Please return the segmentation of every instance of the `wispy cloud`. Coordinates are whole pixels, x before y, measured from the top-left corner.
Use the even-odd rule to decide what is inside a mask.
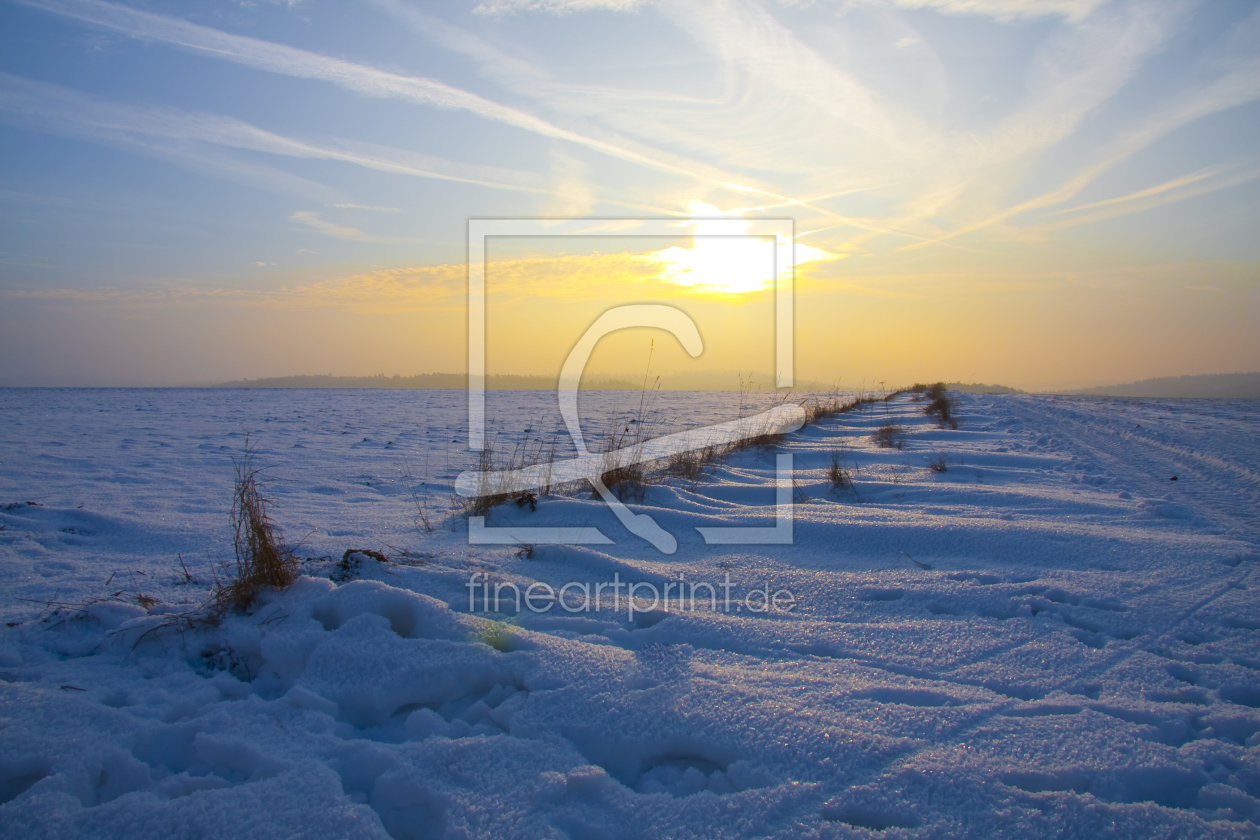
[[[705,150],[710,157],[732,167],[809,172],[814,183],[830,186],[832,195],[871,189],[900,196],[901,212],[878,220],[830,210],[826,202],[781,195],[756,207],[795,206],[818,214],[816,226],[855,228],[862,233],[847,242],[854,249],[878,235],[948,245],[961,229],[993,215],[983,194],[1008,177],[1005,165],[1061,143],[1130,82],[1144,62],[1161,50],[1189,14],[1190,3],[1104,5],[1099,2],[935,2],[908,0],[900,7],[984,15],[1001,20],[1056,17],[1070,24],[1047,40],[1033,60],[1026,92],[1014,110],[987,131],[946,131],[889,101],[833,56],[823,57],[763,8],[735,0],[701,3],[681,2],[654,6],[716,60],[723,89],[708,101],[670,91],[611,88],[554,80],[548,72],[416,9],[402,0],[372,0],[373,4],[431,40],[476,60],[491,78],[553,110],[602,123],[616,130]],[[498,11],[578,12],[592,7],[584,3],[501,4]],[[958,221],[955,231],[943,231],[928,219]]]
[[[1223,175],[1218,171],[1210,171],[1172,180],[1156,186],[1118,197],[1072,208],[1060,213],[1077,213],[1089,209],[1094,211],[1058,221],[1044,223],[1031,228],[1030,233],[1040,235],[1148,210],[1248,183],[1260,177],[1260,167],[1252,165]]]
[[[156,158],[208,176],[282,194],[335,202],[338,192],[326,186],[270,166],[231,155],[202,141],[217,137],[223,145],[259,149],[266,145],[256,128],[228,119],[208,119],[198,114],[185,121],[167,109],[132,109],[112,106],[64,88],[0,73],[0,119],[44,132],[80,138]],[[274,151],[285,145],[275,144]]]
[[[817,160],[819,125],[846,121],[878,135],[881,145],[903,144],[911,137],[918,138],[902,157],[922,158],[922,137],[934,135],[929,126],[908,116],[885,111],[869,88],[794,41],[792,35],[763,11],[740,4],[674,4],[661,8],[717,58],[726,84],[721,92],[707,98],[671,90],[641,90],[593,85],[551,73],[460,28],[422,12],[403,0],[368,0],[372,4],[431,42],[475,60],[489,79],[570,119],[593,121],[607,129],[679,147],[701,150],[707,158],[738,169],[808,171],[821,182],[842,181],[821,198],[800,198],[759,185],[751,187],[731,176],[716,186],[761,199],[749,212],[764,212],[778,208],[799,207],[816,212],[837,225],[913,239],[927,237],[872,220],[837,213],[818,203],[840,195],[870,189],[878,178],[896,171],[896,181],[904,177],[904,164],[871,162],[837,173],[835,164]],[[806,103],[792,101],[804,91],[810,93]],[[663,209],[640,204],[641,209],[660,213]],[[580,11],[589,7],[575,6],[568,11]],[[560,5],[541,10],[559,11]]]
[[[858,0],[869,5],[879,4],[904,9],[928,9],[946,14],[986,16],[1002,22],[1053,17],[1060,17],[1070,21],[1077,22],[1087,17],[1108,0]]]
[[[315,213],[311,211],[296,211],[289,216],[290,220],[320,233],[337,238],[355,241],[382,243],[395,243],[408,241],[402,238],[381,236],[367,233],[352,227],[339,225],[322,219]]]
[[[859,217],[830,210],[827,201],[795,198],[756,202],[754,213],[775,205],[798,207],[818,214],[802,223],[825,229],[858,229],[841,247],[862,251],[877,236],[912,240],[905,248],[951,245],[961,236],[984,230],[997,237],[1024,236],[1013,224],[1022,215],[1070,200],[1101,175],[1182,125],[1253,98],[1253,60],[1245,52],[1220,50],[1221,73],[1216,81],[1180,80],[1150,106],[1134,127],[1096,138],[1077,172],[1068,171],[1062,187],[1003,208],[1003,197],[1018,192],[1035,158],[1079,135],[1185,27],[1198,4],[1178,0],[1159,4],[1097,0],[895,0],[877,6],[986,17],[1001,23],[1039,19],[1059,22],[1031,58],[1021,95],[1001,118],[985,129],[950,129],[905,110],[862,79],[862,67],[846,67],[842,54],[822,55],[775,18],[770,9],[737,0],[643,4],[684,30],[716,63],[720,89],[708,100],[670,90],[611,88],[554,79],[548,72],[460,30],[417,12],[404,0],[371,1],[436,42],[476,60],[491,78],[553,110],[602,123],[618,131],[657,138],[675,146],[706,149],[710,157],[734,168],[809,172],[811,183],[837,195],[859,189],[895,197],[899,208],[892,215]],[[497,12],[581,13],[597,4],[556,2],[498,2],[482,7]],[[1138,207],[1140,199],[1116,199],[1116,206]],[[913,34],[898,40],[918,46],[924,39]]]
[[[155,147],[154,137],[173,141],[165,154],[196,157],[203,145],[311,159],[334,160],[386,172],[437,178],[547,195],[544,213],[587,213],[606,201],[652,213],[670,212],[669,203],[695,197],[760,214],[790,207],[802,225],[827,234],[829,250],[870,254],[889,240],[900,248],[989,247],[993,241],[1033,236],[1228,182],[1223,176],[1180,185],[1161,174],[1153,186],[1126,184],[1125,194],[1092,202],[1068,220],[1036,217],[1077,197],[1089,184],[1180,126],[1260,96],[1254,46],[1218,51],[1215,71],[1188,75],[1119,105],[1115,102],[1186,25],[1197,5],[1187,0],[1152,3],[1121,0],[848,0],[836,10],[865,9],[881,21],[898,18],[886,42],[915,89],[944,74],[931,40],[911,24],[927,16],[898,14],[912,10],[987,18],[968,25],[996,32],[1004,24],[1038,20],[1039,46],[1026,61],[1016,63],[1009,102],[976,120],[955,122],[907,103],[878,82],[883,68],[872,68],[855,52],[803,33],[785,8],[740,0],[637,2],[566,0],[489,0],[477,8],[485,14],[636,12],[673,26],[696,46],[691,62],[704,68],[704,78],[657,85],[627,77],[621,87],[569,75],[541,52],[514,51],[511,38],[491,42],[401,0],[367,1],[435,44],[471,59],[489,80],[528,105],[513,108],[438,80],[396,73],[101,0],[18,0],[128,35],[272,73],[326,82],[362,95],[463,112],[556,141],[549,173],[526,173],[461,163],[345,139],[285,137],[231,118],[128,107],[113,114],[41,92],[27,97],[64,124],[138,147]],[[613,194],[594,183],[597,172],[581,148],[671,176],[668,186]],[[372,235],[310,215],[293,221],[345,239]],[[844,196],[863,192],[863,212],[845,212]],[[1052,161],[1050,157],[1070,141],[1081,147]],[[909,52],[925,55],[922,65],[907,65]],[[844,43],[845,27],[837,26],[835,43]],[[204,166],[229,166],[220,158]]]
[[[874,236],[893,236],[923,243],[946,244],[975,222],[968,220],[951,232],[923,224],[952,207],[955,218],[973,202],[967,185],[1006,161],[1059,143],[1130,80],[1139,65],[1160,48],[1185,14],[1186,4],[1161,4],[1156,10],[1118,5],[1095,14],[1099,3],[904,3],[906,7],[928,6],[949,13],[985,14],[998,19],[1055,16],[1077,24],[1050,40],[1036,60],[1028,94],[1020,108],[987,133],[951,136],[888,103],[853,74],[809,49],[766,11],[731,0],[717,5],[671,4],[663,12],[695,38],[740,82],[712,101],[652,91],[617,90],[554,80],[549,73],[401,0],[372,0],[373,4],[436,43],[475,59],[493,80],[571,118],[593,118],[609,128],[706,150],[707,156],[741,168],[783,168],[803,153],[799,167],[834,185],[831,196],[898,182],[926,185],[927,192],[902,196],[903,213],[886,219],[863,218],[830,210],[823,200],[804,199],[767,189],[686,161],[670,162],[666,169],[691,178],[718,177],[725,186],[762,196],[756,208],[797,207],[818,213],[820,226],[856,228],[864,233],[848,242],[855,249]],[[376,96],[397,96],[443,107],[459,107],[558,139],[567,139],[637,163],[667,161],[671,158],[620,139],[616,148],[536,118],[431,80],[419,80],[163,18],[162,26],[195,32],[197,49],[230,47],[226,57],[276,72],[320,78]],[[861,174],[817,161],[816,129],[791,130],[801,121],[846,126],[836,157],[865,136],[877,142],[863,146]],[[589,185],[574,177],[576,160],[560,154],[565,174],[547,185],[554,196],[543,212],[562,212],[561,207],[589,209],[596,200]],[[365,165],[386,168],[400,164],[397,154],[345,148],[320,151],[354,155]],[[588,3],[528,3],[497,7],[501,11],[584,11],[595,7]],[[749,134],[763,133],[769,157],[750,156]],[[131,27],[150,37],[156,24],[151,15]],[[666,209],[623,199],[617,203],[656,212]],[[786,121],[773,103],[793,103]],[[96,10],[114,7],[81,0]],[[625,3],[600,6],[625,11]],[[191,38],[167,38],[187,46]]]
[[[550,218],[576,218],[590,215],[594,208],[596,198],[589,179],[589,168],[577,159],[558,150],[553,150],[552,156],[551,177],[552,195],[550,199],[541,209],[541,215]]]
[[[1260,99],[1260,58],[1251,58],[1232,65],[1219,77],[1205,85],[1186,90],[1105,146],[1100,157],[1056,188],[1031,199],[1006,207],[987,217],[943,235],[933,242],[913,243],[902,247],[907,250],[923,247],[998,225],[1029,212],[1055,206],[1072,199],[1100,176],[1176,129],[1210,115]]]
[[[555,14],[565,14],[601,10],[609,10],[621,12],[634,11],[644,5],[645,0],[486,0],[474,7],[475,13],[490,16],[497,16],[511,13],[532,12],[545,12]]]
[[[928,9],[947,14],[981,15],[1002,21],[1058,17],[1078,22],[1108,0],[845,0],[843,2],[906,9]],[[514,13],[544,12],[554,14],[567,14],[597,10],[634,11],[645,5],[648,0],[485,0],[473,9],[478,14],[497,16]],[[812,6],[817,0],[780,0],[785,6]]]
[[[466,301],[466,264],[458,264],[373,270],[311,283],[247,288],[184,284],[152,284],[143,288],[128,287],[60,288],[25,286],[0,286],[0,298],[58,301],[133,307],[227,306],[259,306],[284,310],[335,309],[365,313],[462,311]],[[651,253],[613,253],[501,259],[487,264],[488,293],[497,306],[515,299],[543,296],[569,300],[606,300],[610,289],[627,286],[673,287],[663,276],[665,265],[660,257]],[[298,214],[297,222],[315,227],[327,224],[309,214]],[[270,264],[256,262],[252,264],[260,269]]]
[[[229,116],[112,102],[55,85],[0,73],[0,118],[40,131],[80,138],[155,157],[197,172],[288,195],[317,198],[334,207],[402,213],[401,208],[369,206],[340,201],[338,192],[321,184],[223,151],[229,149],[302,159],[334,161],[390,174],[455,182],[549,197],[548,210],[562,216],[564,207],[581,216],[600,202],[658,215],[679,214],[676,209],[638,203],[604,195],[581,174],[582,166],[571,156],[556,151],[551,172],[544,175],[501,167],[453,161],[428,154],[337,137],[299,139],[281,135]]]
[[[372,211],[377,212],[398,213],[402,212],[402,208],[394,207],[386,207],[356,204],[354,203],[338,203],[331,206],[340,209],[352,209]]]
[[[194,152],[208,144],[290,157],[339,161],[383,172],[466,183],[495,188],[547,194],[539,175],[496,167],[458,163],[429,155],[337,138],[309,142],[280,135],[230,117],[164,108],[127,105],[103,100],[55,85],[25,79],[0,72],[0,110],[22,117],[42,130],[106,141],[175,156],[184,161],[206,158]],[[297,178],[277,171],[267,179],[293,185]],[[303,194],[331,191],[307,181],[301,181]],[[243,176],[256,176],[260,167],[239,161]],[[145,138],[162,138],[176,143],[160,147]]]
[[[1132,2],[1111,5],[1081,25],[1061,29],[1040,48],[1029,71],[1028,93],[1022,105],[975,144],[968,144],[976,165],[1003,162],[1022,154],[1054,145],[1074,133],[1084,120],[1129,83],[1146,60],[1160,51],[1186,20],[1194,4],[1177,0],[1165,0],[1157,4]],[[964,151],[963,143],[955,151]]]
[[[179,19],[97,0],[16,0],[32,6],[127,34],[134,38],[165,43],[206,56],[286,76],[319,80],[369,97],[391,98],[443,109],[466,111],[486,119],[557,140],[567,141],[654,170],[695,178],[719,185],[743,181],[747,189],[759,189],[749,179],[660,150],[648,149],[588,136],[555,125],[540,118],[433,79],[398,74],[272,42],[233,34]]]
[[[376,270],[317,282],[266,288],[229,288],[220,286],[177,284],[150,285],[144,288],[99,287],[95,288],[62,288],[14,286],[0,288],[0,297],[137,308],[192,307],[220,306],[229,307],[264,307],[282,310],[335,309],[364,313],[389,313],[457,310],[464,304],[465,267],[460,265]]]
[[[1057,215],[1069,213],[1077,213],[1087,210],[1111,206],[1118,204],[1136,201],[1156,196],[1191,185],[1216,174],[1220,170],[1214,168],[1193,173],[1173,179],[1151,187],[1124,195],[1104,200],[1054,211],[1048,215]]]

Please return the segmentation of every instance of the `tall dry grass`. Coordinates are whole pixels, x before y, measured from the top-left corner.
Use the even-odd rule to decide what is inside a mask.
[[[750,428],[745,436],[734,442],[705,446],[671,455],[659,462],[643,463],[638,457],[644,445],[651,439],[659,424],[653,421],[653,411],[660,384],[659,377],[649,387],[646,373],[637,411],[632,419],[611,420],[598,449],[605,454],[600,481],[623,500],[642,500],[649,486],[669,478],[679,479],[694,486],[714,464],[731,455],[751,449],[769,450],[783,444],[786,435]],[[556,451],[554,444],[548,449],[539,445],[531,449],[527,444],[518,444],[505,460],[497,459],[491,447],[482,451],[476,470],[484,476],[476,495],[468,497],[453,496],[454,506],[466,514],[484,515],[497,506],[509,501],[535,506],[536,497],[553,492],[571,492],[576,488],[547,486],[537,491],[507,485],[511,478],[502,475],[507,471],[554,462]],[[798,401],[805,413],[805,425],[810,425],[882,402],[886,404],[911,389],[901,388],[889,391],[881,381],[879,394],[862,389],[850,394],[809,395]],[[750,408],[754,391],[751,381],[741,377],[737,416],[743,417]],[[894,425],[897,432],[890,445],[897,447],[904,429]],[[792,393],[777,397],[780,403],[792,400]],[[836,485],[847,486],[852,482],[847,478]]]
[[[269,514],[270,500],[262,494],[261,471],[253,466],[254,453],[247,440],[245,457],[236,467],[231,518],[234,535],[235,568],[227,567],[226,580],[217,580],[207,607],[211,615],[219,616],[248,609],[265,589],[285,589],[298,577],[298,560],[283,543],[281,531]]]

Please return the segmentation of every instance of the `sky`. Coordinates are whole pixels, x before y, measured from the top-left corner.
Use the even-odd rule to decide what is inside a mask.
[[[693,359],[661,330],[624,330],[599,342],[588,370],[600,374],[775,370],[775,284],[793,287],[795,377],[845,385],[964,379],[1042,390],[1174,375],[1260,371],[1260,6],[1255,2],[1079,0],[451,0],[105,2],[101,0],[0,0],[0,385],[167,386],[297,374],[384,375],[466,371],[469,219],[582,219],[586,236],[495,237],[486,242],[486,371],[552,375],[596,317],[616,304],[661,303],[680,308],[698,325],[705,351]],[[636,219],[670,220],[678,236],[636,235]],[[747,230],[773,228],[787,248]]]

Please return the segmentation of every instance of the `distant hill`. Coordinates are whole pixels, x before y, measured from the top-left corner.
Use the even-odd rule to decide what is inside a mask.
[[[1207,375],[1194,375],[1148,379],[1126,384],[1071,390],[1062,393],[1086,395],[1149,398],[1213,398],[1260,399],[1260,372],[1247,373]]]
[[[210,385],[217,388],[406,389],[463,389],[467,387],[467,375],[452,373],[429,373],[412,376],[356,376],[300,375],[239,380]],[[709,371],[652,376],[647,384],[665,390],[738,390],[742,385],[750,391],[773,390],[773,375],[767,374],[740,374],[734,371]],[[556,390],[557,377],[516,375],[492,375],[487,377],[486,388],[493,390]],[[641,378],[635,381],[619,376],[593,376],[582,379],[581,388],[585,390],[639,390],[645,385]],[[796,382],[794,392],[829,391],[831,387],[819,382]]]
[[[285,388],[336,389],[466,389],[467,375],[452,373],[429,373],[411,376],[358,376],[298,375],[239,380],[214,384],[208,387],[267,389]],[[647,384],[665,391],[734,391],[742,389],[752,392],[774,391],[772,374],[729,371],[694,371],[652,376]],[[557,386],[557,377],[517,375],[490,375],[486,381],[486,388],[493,390],[554,390]],[[594,376],[583,379],[581,386],[583,390],[640,390],[644,380],[632,381],[623,374],[619,376]],[[946,384],[947,388],[967,393],[996,394],[1024,392],[1010,386],[954,382]],[[852,390],[855,386],[844,387],[819,381],[797,380],[791,390],[795,394],[828,393],[834,390]],[[880,390],[868,380],[862,386],[871,394]]]
[[[300,375],[241,380],[216,384],[209,387],[228,388],[395,389],[465,389],[469,381],[465,374],[432,373],[412,376],[356,376]],[[497,390],[556,389],[557,381],[555,377],[511,375],[490,375],[486,382],[487,389]],[[627,381],[616,379],[589,379],[582,382],[582,388],[588,390],[627,390],[639,387]]]

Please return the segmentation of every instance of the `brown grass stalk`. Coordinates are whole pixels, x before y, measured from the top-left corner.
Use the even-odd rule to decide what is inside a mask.
[[[285,589],[296,580],[298,573],[298,560],[283,543],[281,531],[269,514],[270,501],[261,492],[260,470],[253,467],[253,452],[247,440],[245,457],[237,466],[231,518],[234,533],[235,569],[227,568],[227,581],[217,581],[208,606],[211,614],[221,616],[229,612],[240,612],[248,609],[265,589]]]

